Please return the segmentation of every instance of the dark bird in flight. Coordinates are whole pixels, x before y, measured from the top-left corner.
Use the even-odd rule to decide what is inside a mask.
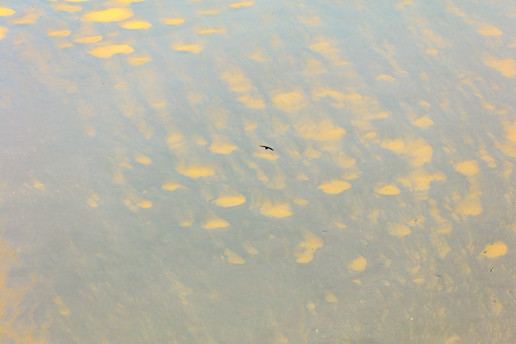
[[[265,150],[269,150],[273,151],[275,150],[270,147],[264,145],[260,145],[261,148],[262,146]]]

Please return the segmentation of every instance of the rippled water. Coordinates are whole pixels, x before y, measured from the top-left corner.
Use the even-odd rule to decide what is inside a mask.
[[[516,343],[515,195],[516,131],[516,5],[509,1],[242,1],[24,1],[4,0],[0,7],[0,342],[6,343]]]

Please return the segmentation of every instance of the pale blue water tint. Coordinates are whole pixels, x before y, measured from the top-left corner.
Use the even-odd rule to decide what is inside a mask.
[[[516,343],[515,270],[516,101],[514,97],[516,70],[516,6],[511,1],[315,1],[287,2],[259,1],[4,1],[0,3],[0,221],[0,342],[7,343]]]

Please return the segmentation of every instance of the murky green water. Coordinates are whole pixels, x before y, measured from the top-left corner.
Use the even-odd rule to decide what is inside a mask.
[[[253,1],[6,1],[0,2],[0,339],[1,343],[516,343],[515,257],[516,103],[513,96],[516,77],[516,7],[512,2],[429,1],[310,1],[291,2]]]

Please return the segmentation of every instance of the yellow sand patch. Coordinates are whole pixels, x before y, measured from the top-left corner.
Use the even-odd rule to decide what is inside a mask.
[[[248,94],[245,94],[236,99],[244,104],[247,107],[253,109],[259,109],[263,108],[267,105],[266,104],[261,96],[256,96],[254,97]]]
[[[481,255],[486,257],[489,258],[496,258],[502,256],[503,256],[507,253],[508,249],[508,248],[503,242],[499,241],[496,242],[488,245],[487,245],[482,252]]]
[[[351,184],[347,182],[340,180],[332,180],[332,181],[319,185],[318,188],[322,190],[324,192],[328,194],[337,194],[342,192],[350,188],[351,188]]]
[[[306,304],[306,308],[310,311],[312,315],[316,315],[316,306],[313,302],[309,302]],[[281,341],[281,342],[275,339],[276,342],[280,343],[285,344],[289,342],[287,338],[284,339],[286,340]]]
[[[406,7],[413,4],[414,3],[410,0],[404,0],[395,4],[395,8],[398,10],[404,10],[405,8]]]
[[[412,124],[413,125],[420,128],[425,129],[433,125],[434,123],[429,117],[425,116],[411,122]]]
[[[197,145],[204,146],[208,144],[207,140],[204,137],[200,136],[194,136],[194,141]],[[193,102],[191,103],[195,103],[197,102]]]
[[[210,146],[210,151],[214,153],[221,154],[231,154],[233,151],[238,149],[238,147],[230,143],[222,142],[213,142]]]
[[[137,204],[138,207],[146,209],[151,208],[153,204],[152,201],[148,200],[140,200]]]
[[[189,217],[179,222],[179,225],[182,227],[188,227],[192,225],[195,221],[196,220],[192,217]]]
[[[232,8],[240,8],[249,7],[253,5],[255,3],[252,1],[246,1],[242,2],[230,4],[228,6]]]
[[[327,71],[323,66],[322,62],[316,59],[307,59],[306,62],[306,73],[314,75],[321,74],[327,72]]]
[[[193,289],[189,287],[174,279],[171,284],[171,290],[175,296],[176,296],[180,299],[182,304],[186,306],[190,304],[188,297],[194,293]]]
[[[296,249],[294,254],[296,258],[296,262],[304,264],[311,262],[313,260],[316,250],[324,246],[324,242],[321,238],[310,232],[307,232],[304,236],[304,241],[299,244]]]
[[[179,188],[182,188],[183,186],[181,184],[172,182],[168,182],[162,185],[162,189],[169,191],[173,191]]]
[[[70,42],[62,42],[57,45],[57,47],[61,49],[70,48],[74,46],[74,44]]]
[[[234,195],[232,196],[223,196],[216,199],[214,201],[215,204],[222,207],[231,207],[240,205],[246,202],[246,198],[242,195]]]
[[[458,344],[463,342],[461,338],[461,337],[456,334],[452,334],[444,343],[445,344]]]
[[[129,163],[129,159],[128,159],[124,156],[120,156],[116,157],[117,161],[116,162],[119,167],[128,168],[126,169],[131,169],[134,167]]]
[[[417,284],[421,284],[425,282],[425,278],[421,277],[417,278],[412,279],[412,283],[413,282]]]
[[[142,154],[137,154],[135,157],[135,159],[138,163],[146,165],[151,164],[152,164],[152,160],[148,157]]]
[[[183,136],[181,133],[171,133],[167,138],[167,142],[169,149],[174,149],[178,147],[182,144]]]
[[[213,28],[211,28],[209,29],[198,30],[197,33],[197,34],[201,35],[205,35],[218,34],[224,33],[227,31],[226,28],[219,28],[217,29]]]
[[[482,103],[483,108],[491,112],[492,111],[496,111],[496,107],[490,103],[489,103],[484,100]]]
[[[0,16],[10,16],[16,13],[15,11],[9,8],[4,7],[0,7]]]
[[[268,160],[273,161],[279,158],[279,155],[273,152],[264,150],[254,153],[253,152],[253,156]]]
[[[303,206],[308,204],[309,202],[308,200],[300,198],[295,198],[293,201],[295,204]]]
[[[153,60],[152,59],[150,56],[142,56],[140,57],[132,57],[128,58],[128,62],[133,66],[139,66],[147,63]]]
[[[146,209],[151,208],[153,204],[152,201],[141,198],[135,195],[128,195],[123,201],[123,202],[130,210],[135,211],[139,209],[137,208],[142,208]]]
[[[495,57],[488,57],[483,59],[484,64],[496,70],[501,73],[504,77],[511,78],[516,76],[516,61],[511,58],[503,59],[499,59]]]
[[[45,190],[45,188],[44,184],[38,181],[36,181],[33,183],[33,187],[38,190],[43,191]]]
[[[272,217],[279,218],[287,217],[292,215],[292,212],[289,203],[277,203],[273,204],[273,203],[269,201],[265,201],[262,205],[260,209],[260,213],[263,215]]]
[[[85,129],[84,133],[90,137],[95,137],[96,133],[97,135],[97,130],[96,132],[95,128],[91,127],[89,128],[85,128]]]
[[[356,173],[348,173],[344,175],[343,174],[342,178],[348,180],[354,180],[360,177],[360,175]]]
[[[348,268],[351,270],[359,272],[365,270],[367,266],[367,261],[364,257],[360,256],[354,260],[349,264],[348,263]]]
[[[210,219],[203,224],[202,227],[205,229],[210,230],[228,227],[230,224],[226,221],[220,218],[213,217],[215,218]]]
[[[142,20],[128,20],[130,21],[126,21],[119,24],[122,28],[129,29],[147,29],[153,26],[152,25],[152,24],[146,21]]]
[[[119,184],[123,184],[125,183],[125,179],[123,174],[119,171],[114,171],[113,174],[113,182]]]
[[[332,89],[326,88],[317,88],[312,90],[313,99],[318,100],[327,97],[331,98],[334,101],[330,104],[337,108],[352,107],[355,112],[359,112],[363,113],[368,111],[368,107],[367,100],[363,96],[358,93],[345,93],[337,91]]]
[[[136,3],[146,1],[144,0],[111,0],[118,6],[129,6],[133,3]]]
[[[245,92],[251,90],[253,86],[248,78],[246,78],[242,71],[236,69],[230,70],[232,71],[227,71],[220,76],[228,84],[231,91],[236,92]]]
[[[248,254],[255,255],[256,255],[260,252],[258,250],[249,244],[247,243],[246,243],[243,245]]]
[[[480,34],[484,36],[499,36],[503,34],[503,32],[494,26],[490,24],[486,23],[483,23],[479,25],[476,31]]]
[[[185,19],[183,18],[167,18],[163,20],[164,24],[169,25],[180,25],[184,23],[185,21]]]
[[[314,149],[315,148],[309,147],[304,151],[304,155],[308,157],[308,158],[315,159],[320,157],[321,156],[321,152]]]
[[[328,120],[324,120],[315,123],[311,120],[306,120],[304,121],[300,121],[294,124],[296,131],[301,137],[314,140],[326,141],[329,140],[335,140],[340,138],[347,132],[342,128],[336,126]]]
[[[352,281],[358,285],[362,285],[362,283],[359,279],[355,279]]]
[[[424,191],[428,190],[432,181],[445,181],[446,177],[443,172],[438,172],[431,174],[422,169],[418,169],[413,172],[407,176],[399,179],[398,181],[404,186],[414,191]]]
[[[339,154],[339,155],[332,158],[333,162],[337,165],[345,169],[349,169],[355,166],[356,164],[356,159],[351,156],[350,156],[343,154]]]
[[[431,42],[436,44],[440,46],[442,46],[443,40],[442,36],[427,28],[422,31],[424,37]]]
[[[159,109],[157,110],[164,109],[169,103],[165,100],[161,100],[163,101],[158,101],[151,104],[151,106],[155,109]]]
[[[9,30],[8,28],[0,26],[0,40],[4,38],[6,34]]]
[[[480,198],[482,192],[478,190],[478,186],[472,185],[468,193],[457,205],[455,210],[458,214],[466,216],[466,215],[473,216],[479,215],[483,210],[482,204]]]
[[[509,122],[505,122],[503,123],[505,128],[507,139],[511,141],[512,142],[516,143],[516,122],[511,123]]]
[[[421,138],[414,141],[407,141],[407,150],[403,153],[409,156],[412,160],[412,165],[417,167],[421,166],[426,163],[431,161],[431,158],[433,154],[433,150],[431,146],[427,144],[425,140]]]
[[[458,172],[463,174],[467,176],[471,176],[476,174],[479,173],[479,169],[477,161],[473,160],[469,160],[467,161],[459,162],[454,165],[454,169]]]
[[[385,140],[381,143],[381,147],[391,150],[396,153],[405,155],[411,159],[411,164],[416,167],[422,166],[424,164],[431,161],[431,158],[433,154],[433,150],[431,146],[427,144],[425,140],[420,138],[413,141],[400,139]]]
[[[70,311],[63,301],[59,296],[57,296],[53,298],[53,300],[54,304],[58,310],[59,313],[64,316],[68,316],[70,315]]]
[[[439,255],[440,259],[444,259],[448,253],[452,250],[451,248],[444,240],[440,239],[437,245],[436,244]],[[439,231],[438,232],[438,233],[443,234],[445,234]]]
[[[198,12],[203,15],[214,16],[219,15],[220,11],[219,9],[208,9],[206,10],[202,10]]]
[[[49,31],[47,34],[48,36],[53,37],[66,37],[70,35],[71,33],[71,31],[69,30],[57,30],[53,31]]]
[[[82,11],[82,7],[78,5],[73,5],[65,3],[59,3],[54,6],[53,5],[54,10],[62,12],[73,13]]]
[[[258,122],[250,121],[248,122],[246,121],[244,128],[245,131],[252,131],[256,129],[258,124],[256,123]]]
[[[40,16],[42,14],[34,13],[30,13],[20,18],[13,21],[16,24],[24,25],[25,24],[32,24],[36,22]]]
[[[389,234],[398,237],[404,237],[409,235],[412,233],[411,229],[407,226],[403,224],[395,223],[391,224],[389,224],[387,230]]]
[[[325,41],[321,42],[310,45],[309,47],[311,50],[316,52],[324,56],[330,56],[338,52],[338,49],[331,47],[330,43]]]
[[[103,37],[102,35],[97,35],[93,36],[88,36],[75,39],[74,40],[75,43],[86,44],[91,43],[95,43],[100,41],[104,38]]]
[[[501,150],[504,154],[511,157],[516,158],[516,145],[512,144],[514,143],[503,144],[496,142],[495,143],[496,147]]]
[[[291,92],[279,94],[273,97],[272,100],[275,106],[280,109],[287,112],[291,112],[296,111],[302,108],[307,104],[302,93],[298,91],[293,91],[295,92]]]
[[[484,149],[480,149],[478,153],[481,158],[490,168],[494,168],[497,166],[495,161],[493,157]]]
[[[134,50],[131,46],[127,45],[107,45],[109,46],[104,46],[96,48],[88,52],[91,55],[100,58],[109,58],[116,54],[121,54],[119,53],[128,54],[129,54],[135,51]]]
[[[182,174],[195,179],[202,177],[207,177],[212,176],[216,173],[215,172],[214,168],[210,166],[195,165],[185,166],[187,165],[182,165],[177,168],[176,167],[176,171]]]
[[[116,22],[126,20],[134,15],[133,11],[128,8],[113,8],[109,9],[90,12],[82,16],[81,20],[89,22]]]
[[[143,135],[146,139],[150,139],[154,134],[154,128],[146,123],[145,121],[141,121],[138,125],[138,129]]]
[[[204,48],[204,46],[200,44],[182,45],[184,44],[177,44],[172,47],[175,51],[187,52],[196,53],[200,53]]]
[[[338,302],[338,298],[331,292],[330,291],[326,291],[324,295],[325,300],[330,303],[336,303]]]
[[[397,195],[400,193],[400,189],[394,185],[386,185],[375,189],[375,192],[382,195]]]
[[[312,25],[319,25],[320,23],[320,17],[316,16],[310,17],[306,17],[298,16],[297,19],[304,23]]]
[[[382,75],[378,75],[376,78],[376,80],[383,81],[391,82],[391,83],[395,81],[395,78],[389,75],[383,74]]]
[[[404,140],[400,139],[395,139],[391,140],[386,140],[382,141],[381,146],[383,148],[388,149],[396,153],[403,153],[405,150],[405,144]]]
[[[266,58],[262,49],[261,49],[259,50],[258,50],[248,56],[249,59],[259,62],[264,62],[268,60],[267,56]]]
[[[347,102],[351,104],[353,103],[358,104],[362,104],[362,103],[364,99],[360,93],[342,93],[342,99],[343,97],[346,101]],[[338,98],[340,98],[340,94],[338,97],[336,91],[334,91],[330,93],[328,92],[330,91],[326,90],[326,94],[329,95],[333,95],[333,97]]]
[[[228,263],[235,264],[244,264],[245,262],[245,261],[242,257],[231,250],[226,248],[224,251],[224,255],[225,255],[228,262]]]
[[[99,196],[96,194],[92,194],[87,200],[87,204],[91,207],[93,208],[97,208],[98,206]]]

